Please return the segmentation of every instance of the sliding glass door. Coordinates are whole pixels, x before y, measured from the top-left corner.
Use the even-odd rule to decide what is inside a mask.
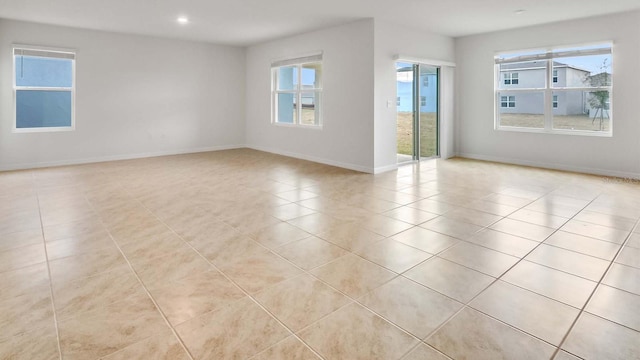
[[[417,64],[396,62],[397,84],[397,150],[398,162],[412,161],[439,156],[439,103],[440,71],[439,67]]]

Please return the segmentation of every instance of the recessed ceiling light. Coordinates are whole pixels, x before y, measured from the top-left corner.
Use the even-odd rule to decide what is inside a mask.
[[[526,10],[525,9],[522,9],[518,10],[514,11],[514,12],[516,15],[520,15],[526,12]]]
[[[189,23],[189,19],[185,16],[179,16],[177,19],[177,21],[179,24],[184,25]]]

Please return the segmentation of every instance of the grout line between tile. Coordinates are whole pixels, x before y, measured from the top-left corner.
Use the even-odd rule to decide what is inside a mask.
[[[35,191],[36,199],[38,206],[38,211],[40,220],[42,240],[42,243],[44,247],[45,257],[49,282],[50,293],[51,299],[51,304],[53,312],[54,325],[56,333],[58,353],[60,359],[62,360],[62,354],[60,338],[60,334],[55,303],[53,287],[49,259],[44,232],[44,227],[42,219],[42,212],[40,206],[40,201],[38,189],[36,187]],[[31,171],[32,176],[32,180],[34,175]]]
[[[576,325],[578,320],[582,317],[585,312],[587,307],[602,283],[602,282],[609,272],[611,268],[628,242],[634,232],[640,225],[640,219],[636,221],[636,222],[633,228],[630,230],[623,243],[619,248],[614,257],[610,262],[608,266],[600,278],[593,290],[580,310],[579,314],[574,320],[564,336],[558,347],[552,357],[552,359],[555,359],[557,355],[568,338],[568,337]],[[606,319],[605,320],[618,324],[610,320]],[[619,325],[628,328],[628,327],[623,325],[617,324]]]

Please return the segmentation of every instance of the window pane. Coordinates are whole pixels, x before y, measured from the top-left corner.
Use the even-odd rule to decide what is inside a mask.
[[[507,127],[519,127],[544,129],[544,92],[519,92],[514,95],[505,95],[499,94],[499,120],[500,126]]]
[[[295,66],[287,66],[278,68],[277,81],[277,90],[294,90],[297,88],[298,80],[298,68]]]
[[[546,61],[527,61],[524,62],[500,64],[499,68],[503,81],[499,81],[499,89],[528,88],[541,88],[545,87],[546,67]]]
[[[585,91],[562,91],[554,92],[554,97],[557,96],[558,102],[558,107],[553,110],[553,129],[585,131],[604,131],[606,132],[610,130],[610,93],[607,91],[600,91],[586,92]]]
[[[277,122],[282,123],[293,124],[297,122],[297,113],[296,98],[295,94],[287,93],[278,93],[277,96],[277,102],[278,100],[277,108],[278,112],[277,117]]]
[[[303,64],[302,67],[302,89],[308,89],[321,88],[321,64]]]
[[[18,90],[16,94],[16,128],[66,127],[70,127],[72,117],[71,104],[71,91],[42,91]]]
[[[69,59],[62,59],[38,57],[15,55],[15,77],[17,86],[44,87],[72,87],[72,74],[73,60]]]
[[[300,123],[304,125],[319,125],[319,121],[320,117],[318,112],[320,108],[317,106],[319,99],[320,95],[319,91],[314,93],[302,93],[301,98],[301,105],[302,115]]]
[[[557,70],[557,80],[553,84],[554,87],[588,87],[611,86],[612,82],[612,73],[611,69],[612,59],[610,53],[605,55],[597,55],[573,57],[565,57],[554,60],[554,80],[556,76],[555,73]]]

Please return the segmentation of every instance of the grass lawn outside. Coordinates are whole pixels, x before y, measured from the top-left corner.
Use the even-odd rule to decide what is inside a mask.
[[[553,119],[554,129],[590,131],[609,131],[610,125],[610,119],[605,118],[603,124],[603,130],[600,130],[600,119],[596,117],[595,121],[587,115],[569,115],[565,116],[554,116]],[[544,116],[540,114],[500,114],[500,121],[502,126],[508,126],[544,129]]]
[[[420,157],[432,157],[436,155],[436,135],[437,131],[436,120],[436,113],[421,113],[421,129],[420,129],[422,138],[420,144]],[[412,155],[413,139],[412,135],[413,129],[413,112],[398,112],[397,117],[397,154]]]

